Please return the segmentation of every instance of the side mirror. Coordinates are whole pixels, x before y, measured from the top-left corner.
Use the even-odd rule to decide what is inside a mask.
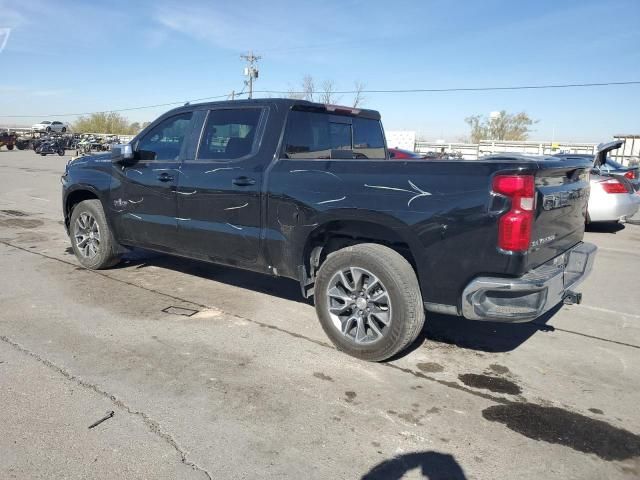
[[[134,159],[134,153],[131,144],[118,144],[112,146],[111,151],[111,159],[112,163],[120,163],[130,161]]]

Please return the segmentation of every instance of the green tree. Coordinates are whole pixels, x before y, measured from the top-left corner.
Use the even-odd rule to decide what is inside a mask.
[[[531,126],[538,122],[538,120],[533,120],[524,112],[514,114],[510,114],[503,110],[494,116],[486,117],[478,115],[468,117],[464,120],[471,128],[470,136],[473,143],[478,143],[482,140],[509,140],[518,141],[527,140],[531,131]]]
[[[87,116],[81,116],[72,125],[74,131],[78,133],[93,133],[116,134],[136,134],[139,130],[141,126],[137,123],[130,124],[128,120],[123,116],[116,112],[100,112],[94,113]]]

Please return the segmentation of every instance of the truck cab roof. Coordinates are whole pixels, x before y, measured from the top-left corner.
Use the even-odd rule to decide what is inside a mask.
[[[279,108],[288,109],[294,109],[323,112],[327,112],[332,114],[356,116],[380,120],[381,116],[379,112],[375,110],[365,109],[339,105],[326,104],[297,99],[279,98],[261,98],[263,99],[237,100],[230,100],[211,102],[206,102],[191,104],[187,104],[172,110],[163,115],[178,113],[184,111],[189,111],[195,108],[199,109],[214,108],[234,107],[256,105],[262,106],[267,105],[273,105]]]

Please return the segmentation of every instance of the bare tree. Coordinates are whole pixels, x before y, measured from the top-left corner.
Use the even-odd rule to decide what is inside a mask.
[[[341,97],[336,94],[336,86],[334,80],[324,80],[321,86],[321,90],[319,95],[319,99],[320,103],[331,104],[335,104],[339,102]]]
[[[308,74],[303,77],[302,84],[303,99],[313,102],[314,101],[315,85],[314,78]]]
[[[360,81],[355,81],[354,84],[355,89],[355,93],[354,98],[352,104],[353,107],[359,107],[363,105],[366,99],[366,98],[362,93],[365,88],[365,84]]]

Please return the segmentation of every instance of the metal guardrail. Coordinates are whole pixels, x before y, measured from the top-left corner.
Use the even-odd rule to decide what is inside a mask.
[[[455,153],[461,154],[463,159],[471,160],[481,158],[488,155],[503,153],[515,153],[535,155],[550,155],[561,153],[588,154],[592,155],[596,153],[598,144],[592,143],[546,142],[518,141],[483,141],[477,144],[467,143],[445,143],[417,141],[415,145],[415,151],[422,153],[434,152]],[[640,161],[640,135],[613,135],[617,139],[624,139],[625,143],[622,148],[611,153],[611,158],[624,165],[634,164]]]
[[[535,155],[546,155],[560,153],[575,153],[594,154],[596,150],[597,144],[593,143],[538,142],[534,142],[524,141],[520,142],[508,141],[483,141],[477,144],[467,143],[452,143],[422,142],[418,141],[416,144],[416,151],[423,153],[430,152],[441,152],[450,153],[459,152],[466,159],[477,159],[487,155],[503,153],[517,153]]]

